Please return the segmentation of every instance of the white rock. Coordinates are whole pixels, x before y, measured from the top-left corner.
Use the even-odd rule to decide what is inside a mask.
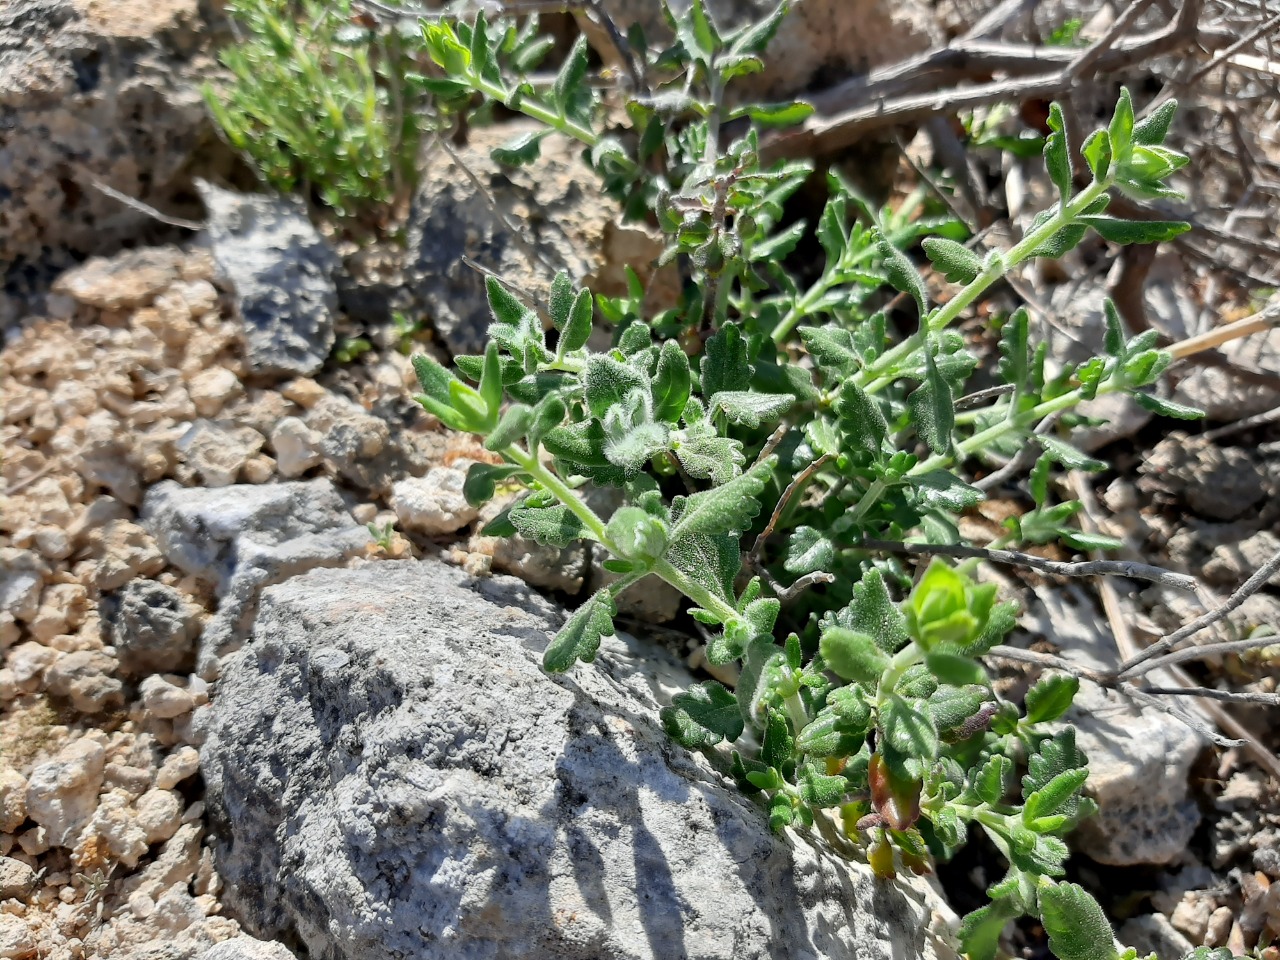
[[[78,650],[61,656],[45,673],[45,687],[54,695],[68,698],[75,709],[83,713],[94,714],[121,704],[123,700],[123,683],[113,675],[119,665],[114,657],[98,650]]]
[[[298,417],[284,417],[277,423],[271,434],[270,443],[276,455],[277,468],[281,475],[289,478],[296,477],[322,462],[322,435],[309,427]]]
[[[163,842],[173,836],[182,824],[182,800],[179,794],[171,790],[155,789],[146,793],[135,802],[135,806],[138,826],[144,831],[148,844]]]
[[[86,737],[67,745],[54,759],[36,766],[28,779],[27,812],[29,818],[48,831],[51,843],[62,846],[93,814],[104,775],[105,751],[101,745]]]
[[[152,675],[143,680],[140,690],[144,710],[152,716],[159,719],[171,719],[191,711],[195,705],[191,694],[160,676]]]
[[[23,918],[7,914],[0,914],[0,958],[7,960],[25,960],[36,955],[37,949],[35,939],[27,923]]]
[[[20,621],[28,621],[37,613],[43,583],[42,564],[28,551],[6,548],[0,551],[0,608]]]
[[[199,768],[199,756],[197,750],[189,746],[183,746],[165,759],[155,778],[155,786],[162,790],[168,790],[195,774]]]
[[[8,669],[12,671],[16,682],[23,687],[29,689],[38,689],[45,672],[59,656],[57,651],[36,642],[27,642],[14,647],[9,656]]]
[[[15,832],[27,818],[26,795],[28,786],[26,779],[13,768],[7,766],[0,770],[0,834],[9,834]]]
[[[466,476],[464,471],[448,467],[435,467],[425,477],[405,479],[394,483],[390,502],[402,526],[406,530],[432,535],[452,533],[469,524],[479,516],[479,511],[467,502],[462,492]]]
[[[235,483],[241,469],[261,448],[266,439],[259,432],[248,426],[240,426],[200,419],[177,441],[176,447],[184,455],[187,464],[199,477],[204,485],[210,487],[224,487]]]
[[[222,942],[213,946],[199,956],[198,960],[294,960],[294,955],[281,943],[274,941],[263,941],[247,936],[238,936]]]
[[[225,367],[214,367],[198,374],[189,381],[188,392],[198,414],[203,417],[215,417],[231,399],[244,391],[237,375]]]

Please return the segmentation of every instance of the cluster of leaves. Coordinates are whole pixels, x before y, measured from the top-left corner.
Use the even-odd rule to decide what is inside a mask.
[[[626,92],[594,81],[586,40],[576,42],[553,77],[532,73],[550,45],[530,24],[439,16],[409,34],[376,32],[351,46],[346,4],[309,1],[306,36],[280,0],[235,0],[231,7],[252,36],[225,59],[238,80],[226,105],[210,96],[228,133],[281,188],[312,181],[337,210],[354,200],[381,202],[429,120],[475,110],[477,99],[531,116],[545,127],[494,151],[501,164],[533,163],[545,135],[573,137],[627,216],[659,225],[686,283],[681,302],[651,317],[637,277],[624,297],[595,297],[560,274],[545,305],[526,304],[492,278],[487,289],[494,320],[484,355],[455,358],[459,375],[427,357],[414,357],[423,406],[451,428],[478,434],[499,462],[474,465],[463,491],[476,504],[522,489],[486,531],[563,547],[579,539],[598,545],[615,580],[579,606],[545,651],[545,667],[559,672],[593,658],[613,627],[618,594],[643,578],[656,575],[689,598],[691,615],[711,630],[709,661],[738,673],[734,688],[709,680],[677,696],[662,721],[687,747],[726,752],[742,789],[760,795],[776,830],[834,817],[884,877],[950,856],[976,824],[1004,854],[1010,868],[961,933],[970,960],[992,959],[1002,928],[1023,913],[1039,917],[1060,960],[1123,960],[1100,908],[1079,887],[1062,881],[1066,834],[1093,809],[1081,792],[1088,770],[1070,729],[1058,723],[1076,691],[1073,679],[1050,676],[1031,689],[1023,711],[995,696],[980,658],[1012,628],[1013,612],[965,569],[934,562],[920,577],[869,548],[868,540],[959,543],[958,515],[984,497],[965,477],[972,462],[1007,458],[1033,442],[1042,452],[1026,483],[1032,508],[1010,522],[998,545],[1063,541],[1079,549],[1106,546],[1071,526],[1076,504],[1052,500],[1052,472],[1103,466],[1043,427],[1051,416],[1071,424],[1079,402],[1121,391],[1165,416],[1194,416],[1149,391],[1169,361],[1148,333],[1130,338],[1109,304],[1104,354],[1079,364],[1055,365],[1020,309],[1000,329],[999,388],[961,404],[979,361],[952,323],[1008,273],[1033,257],[1061,257],[1092,230],[1111,243],[1153,243],[1178,235],[1185,224],[1115,219],[1106,212],[1112,190],[1140,198],[1171,196],[1167,180],[1186,160],[1163,144],[1175,106],[1169,101],[1138,122],[1126,91],[1110,124],[1083,143],[1079,188],[1061,111],[1055,106],[1041,150],[1059,198],[1008,251],[975,252],[962,224],[930,214],[921,194],[891,210],[875,209],[838,175],[828,175],[829,199],[815,226],[785,220],[783,206],[812,172],[807,163],[760,161],[761,130],[805,120],[808,104],[730,104],[724,91],[735,78],[754,71],[789,4],[729,34],[720,31],[699,0],[667,12],[670,42],[654,47],[634,28],[622,48],[633,76]],[[811,231],[824,255],[821,271],[801,281],[785,262]],[[916,332],[898,336],[882,309],[888,290],[915,309]],[[908,251],[918,245],[951,291],[936,305]],[[622,506],[600,517],[583,497],[585,484],[618,488]],[[612,328],[612,347],[600,353],[587,347],[602,319]]]

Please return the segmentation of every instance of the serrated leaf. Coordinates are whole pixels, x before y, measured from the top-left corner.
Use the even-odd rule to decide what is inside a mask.
[[[908,407],[918,434],[935,454],[944,454],[951,450],[954,425],[954,402],[949,385],[939,372],[931,349],[926,349],[925,356],[926,369],[924,382],[908,397]]]
[[[726,602],[731,602],[734,581],[742,565],[738,539],[729,535],[715,536],[697,535],[683,536],[678,539],[673,534],[665,559],[682,572]]]
[[[1042,923],[1049,938],[1049,948],[1059,960],[1118,960],[1118,952],[1115,948],[1113,932],[1101,908],[1094,899],[1077,884],[1055,883],[1039,889],[1039,910]]]
[[[692,377],[688,359],[676,340],[668,340],[663,343],[659,356],[653,386],[655,419],[677,424],[683,413],[691,392]]]
[[[794,741],[786,714],[777,709],[769,709],[760,754],[761,762],[778,770],[791,761],[794,750]]]
[[[832,807],[840,803],[848,791],[848,782],[844,776],[827,774],[815,764],[804,764],[799,777],[800,798],[811,807],[818,809]]]
[[[724,391],[739,391],[748,389],[751,377],[751,367],[748,360],[747,345],[737,325],[727,322],[706,344],[700,370],[702,394],[705,398]]]
[[[1035,753],[1029,758],[1027,772],[1022,779],[1023,795],[1028,796],[1048,784],[1053,778],[1066,771],[1087,767],[1087,757],[1076,747],[1074,727],[1066,727],[1040,743]],[[1064,811],[1070,815],[1074,809]]]
[[[1029,343],[1029,316],[1025,307],[1019,307],[1001,329],[1001,339],[999,345],[1001,356],[998,367],[1001,378],[1007,383],[1021,390],[1030,386],[1030,371],[1031,355]]]
[[[1104,310],[1106,329],[1104,340],[1104,350],[1110,357],[1120,357],[1124,353],[1126,338],[1124,328],[1117,308],[1111,298],[1107,296],[1104,300]]]
[[[888,425],[879,407],[851,378],[842,384],[835,406],[840,426],[852,444],[874,454],[880,454],[888,429]]]
[[[879,569],[873,568],[865,573],[860,581],[854,586],[850,605],[834,616],[833,620],[840,625],[869,634],[874,637],[881,649],[892,655],[909,641],[906,617],[890,596],[882,574]]]
[[[763,423],[775,420],[783,414],[793,403],[794,397],[788,394],[765,394],[748,391],[721,391],[711,396],[709,402],[709,414],[714,417],[718,413],[722,413],[730,423],[751,428],[757,428]]]
[[[882,259],[888,282],[895,289],[910,296],[916,301],[922,323],[927,314],[927,291],[919,271],[906,254],[897,248],[882,236],[877,242],[877,249]]]
[[[586,344],[592,332],[593,302],[590,292],[584,289],[579,291],[574,300],[567,324],[562,332],[558,349],[561,356],[580,349]]]
[[[838,375],[842,378],[850,376],[860,367],[859,355],[855,348],[852,334],[844,328],[832,325],[825,327],[800,327],[798,332],[806,349],[825,373]]]
[[[1049,722],[1059,719],[1070,706],[1079,689],[1080,683],[1076,677],[1064,674],[1051,674],[1041,678],[1028,691],[1025,698],[1025,722],[1029,724]]]
[[[588,536],[588,532],[580,519],[565,506],[557,504],[545,507],[513,506],[508,515],[510,521],[520,534],[541,544],[564,548],[577,540]]]
[[[661,710],[661,720],[668,734],[688,749],[713,746],[724,740],[734,743],[741,735],[745,726],[735,695],[718,682],[708,681],[691,686],[687,691],[674,695],[672,705]]]
[[[650,387],[647,377],[635,367],[603,354],[593,354],[588,359],[583,378],[584,399],[592,415],[603,420],[612,408],[620,406],[632,391],[648,391]]]
[[[979,489],[965,482],[951,472],[944,470],[937,470],[910,478],[910,483],[919,496],[921,501],[929,506],[955,513],[959,513],[985,499],[985,494]]]
[[[870,635],[838,626],[832,626],[823,630],[820,641],[819,650],[827,666],[841,678],[875,686],[889,663],[889,658]]]
[[[941,237],[927,237],[922,241],[922,245],[929,259],[948,282],[968,284],[982,272],[983,265],[981,259],[971,249],[957,242]]]
[[[979,908],[965,916],[962,921],[959,936],[965,954],[968,960],[996,960],[999,948],[1001,935],[1008,923],[1020,913],[1005,901],[997,901]]]
[[[741,442],[735,439],[713,435],[688,436],[675,445],[675,455],[687,473],[695,479],[709,479],[718,486],[727,483],[737,475],[745,461]]]
[[[892,694],[882,709],[879,726],[887,743],[895,750],[904,756],[924,760],[937,756],[938,744],[937,733],[927,712],[921,709],[919,701],[909,700],[897,694]]]
[[[1169,241],[1191,229],[1190,223],[1179,221],[1160,221],[1150,220],[1132,221],[1102,216],[1086,216],[1079,219],[1108,241],[1119,244],[1150,244]]]
[[[993,754],[982,766],[972,784],[974,792],[981,801],[993,806],[1000,803],[1006,791],[1013,772],[1014,765],[1011,759],[1001,754]]]
[[[1140,406],[1157,414],[1163,416],[1186,420],[1202,419],[1205,415],[1204,411],[1152,395],[1134,392],[1132,395]]]
[[[554,673],[567,671],[579,660],[589,663],[594,660],[603,636],[612,635],[614,631],[613,618],[617,610],[608,588],[599,591],[573,613],[545,650],[543,660],[544,669]]]
[[[1107,465],[1103,462],[1091,457],[1064,441],[1050,435],[1046,434],[1038,437],[1037,441],[1046,453],[1059,463],[1064,468],[1070,470],[1083,470],[1093,472],[1105,469]]]
[[[725,534],[740,535],[760,512],[759,496],[770,479],[778,458],[773,455],[723,485],[685,497],[677,497],[672,506],[672,514],[676,521],[673,539],[696,535],[716,536]]]
[[[814,528],[806,526],[798,526],[789,536],[784,569],[788,572],[799,576],[813,572],[829,570],[834,562],[837,550],[836,544]]]

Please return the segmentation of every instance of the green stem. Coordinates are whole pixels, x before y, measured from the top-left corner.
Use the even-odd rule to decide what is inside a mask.
[[[897,378],[887,375],[898,363],[921,347],[928,333],[941,331],[957,318],[991,286],[1018,265],[1029,258],[1042,246],[1064,228],[1070,226],[1090,206],[1106,193],[1110,186],[1110,180],[1092,183],[1069,202],[1059,207],[1052,216],[997,259],[993,260],[980,274],[922,324],[922,329],[882,355],[858,374],[854,381],[869,393],[874,393]]]
[[[604,523],[578,495],[571,487],[539,461],[536,456],[513,445],[503,449],[501,453],[549,490],[579,519],[595,540],[617,556],[620,552],[607,536]]]
[[[913,640],[895,654],[884,671],[877,686],[876,701],[878,710],[883,708],[889,697],[902,677],[910,668],[923,659],[924,652]]]
[[[651,571],[693,601],[700,607],[713,613],[723,621],[727,622],[738,617],[738,610],[697,582],[691,579],[664,559],[659,559],[653,564]]]

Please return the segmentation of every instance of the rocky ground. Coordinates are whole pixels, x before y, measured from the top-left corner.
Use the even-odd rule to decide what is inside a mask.
[[[414,755],[409,739],[420,709],[473,711],[484,684],[460,684],[456,701],[431,701],[410,665],[347,672],[363,693],[339,698],[324,686],[335,659],[365,656],[352,636],[373,620],[394,637],[426,616],[413,601],[433,584],[475,615],[451,621],[448,606],[428,607],[466,634],[493,620],[536,635],[558,616],[547,601],[505,580],[472,595],[455,582],[502,572],[568,602],[603,574],[580,548],[561,551],[480,536],[489,516],[470,507],[460,493],[468,464],[487,455],[472,441],[446,432],[408,398],[414,388],[406,349],[468,350],[486,321],[476,279],[450,250],[471,242],[496,253],[491,268],[534,286],[551,274],[545,262],[530,263],[528,237],[511,237],[511,211],[543,213],[531,230],[541,257],[607,288],[623,264],[652,257],[653,237],[623,228],[578,184],[585,174],[568,150],[494,188],[497,208],[442,162],[417,202],[407,259],[381,274],[366,250],[343,259],[295,203],[245,196],[195,180],[195,173],[235,181],[191,98],[191,78],[208,71],[207,11],[193,2],[122,5],[110,19],[93,3],[23,0],[0,12],[0,108],[32,135],[4,135],[0,256],[7,260],[0,308],[0,959],[292,957],[305,943],[315,956],[384,956],[360,945],[429,907],[435,936],[510,923],[530,905],[503,896],[501,876],[515,868],[499,854],[477,865],[466,852],[493,843],[518,853],[534,828],[509,811],[537,802],[569,817],[575,803],[537,793],[541,767],[513,772],[500,817],[449,800],[449,764]],[[1138,714],[1095,691],[1078,718],[1103,816],[1079,836],[1075,870],[1125,923],[1122,938],[1173,959],[1195,944],[1253,948],[1268,930],[1280,933],[1280,740],[1274,712],[1233,710],[1261,749],[1213,751],[1164,715]],[[761,861],[759,874],[735,895],[743,909],[685,913],[673,928],[615,891],[541,903],[565,937],[599,956],[614,954],[609,928],[630,923],[655,954],[689,929],[709,942],[733,937],[768,951],[768,919],[784,907],[760,900],[759,887],[794,884],[794,929],[856,931],[810,947],[876,955],[908,932],[946,925],[951,911],[928,886],[868,894],[865,874],[823,865],[823,855],[785,861],[743,825],[743,804],[717,789],[713,770],[669,755],[644,718],[680,664],[586,676],[603,714],[560,700],[563,689],[526,664],[483,711],[500,717],[510,701],[554,704],[541,731],[522,733],[550,753],[569,728],[578,763],[558,772],[585,796],[594,764],[615,770],[616,808],[635,802],[641,787],[693,789],[703,804],[699,830],[717,825],[725,857]],[[1278,546],[1280,439],[1274,420],[1240,426],[1239,417],[1276,408],[1280,393],[1228,369],[1183,369],[1176,387],[1186,402],[1212,404],[1209,428],[1169,435],[1167,424],[1120,413],[1090,443],[1114,468],[1096,483],[1095,521],[1126,539],[1137,556],[1202,575],[1205,593],[1195,600],[1159,588],[1120,597],[1129,629],[1155,637],[1225,596]],[[326,718],[322,709],[297,714],[298,730],[355,729],[358,743],[387,735],[430,782],[428,802],[386,784],[403,773],[386,754],[368,753],[312,822],[323,834],[271,838],[270,821],[251,849],[228,852],[214,837],[273,795],[269,761],[253,785],[227,778],[237,736],[270,740],[251,708],[341,701],[352,714]],[[1114,662],[1114,626],[1093,593],[1029,577],[1006,580],[1006,590],[1024,603],[1023,641]],[[662,882],[675,903],[684,884],[703,881],[676,851],[708,842],[673,831],[616,843],[633,825],[616,810],[594,825],[608,841],[540,839],[549,860],[606,864],[580,876],[580,890],[623,863],[632,879],[677,864]],[[396,884],[430,861],[490,879],[438,881],[455,901],[415,904],[388,920],[335,880]],[[69,155],[121,191],[205,219],[205,230],[157,228],[56,171]],[[357,834],[352,821],[388,817],[456,825],[445,848],[424,847],[413,863]],[[1277,648],[1194,667],[1196,680],[1274,691]],[[447,727],[470,759],[457,777],[498,782],[512,757],[477,720],[468,731]],[[1151,313],[1190,332],[1202,295],[1195,273],[1172,272],[1151,299]],[[1280,584],[1255,595],[1221,629],[1239,634],[1280,626]],[[987,877],[978,850],[941,873],[956,910]],[[259,653],[242,649],[257,623],[269,618],[280,661],[298,675],[280,690]],[[629,599],[639,633],[678,615],[672,594],[656,590]],[[261,886],[266,863],[292,879],[269,898],[228,892],[226,869]],[[310,757],[353,749],[337,734],[302,743],[285,759],[306,773]],[[1280,373],[1279,344],[1263,338],[1240,350],[1248,368]],[[240,714],[211,710],[232,663]],[[409,330],[389,321],[392,308],[418,305],[434,320]],[[369,856],[307,861],[336,836]],[[333,347],[364,337],[371,348],[355,361],[336,361]],[[904,28],[897,51],[921,49],[929,32]],[[1036,278],[1049,301],[1070,294],[1060,277]],[[843,914],[850,899],[875,899],[880,914]],[[999,499],[969,522],[998,521]],[[378,585],[400,584],[381,610]],[[1035,954],[1036,932],[1023,930],[1026,956]],[[463,161],[483,167],[483,141]],[[931,941],[912,955],[946,957]],[[320,931],[319,903],[338,933]]]

